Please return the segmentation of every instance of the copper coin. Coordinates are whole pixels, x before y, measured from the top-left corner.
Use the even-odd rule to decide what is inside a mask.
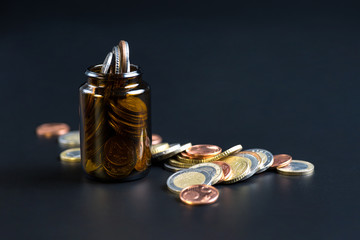
[[[214,156],[201,156],[203,157],[196,156],[196,157],[192,155],[190,155],[185,151],[184,151],[180,153],[181,156],[188,159],[195,159],[193,158],[204,160],[212,157]]]
[[[209,185],[201,184],[199,185],[195,185],[189,186],[183,189],[180,193],[180,199],[185,203],[191,205],[195,205],[210,204],[215,203],[219,196],[219,191],[214,187]]]
[[[289,165],[292,159],[292,156],[291,156],[287,154],[277,154],[279,155],[274,155],[274,161],[272,165],[271,164],[271,168],[281,167],[285,167],[285,166]]]
[[[222,168],[223,172],[223,179],[221,179],[221,181],[225,181],[230,179],[232,174],[231,166],[226,163],[221,161],[213,161],[215,162],[211,162],[217,164]]]
[[[186,152],[190,155],[194,157],[205,157],[218,155],[222,150],[221,148],[215,145],[202,144],[200,145],[195,145],[187,149]]]
[[[158,144],[162,142],[162,137],[160,135],[156,134],[152,134],[152,145],[154,145]]]
[[[46,124],[42,124],[36,128],[36,134],[41,137],[50,138],[55,136],[59,136],[68,133],[70,130],[70,126],[64,123],[44,123]]]

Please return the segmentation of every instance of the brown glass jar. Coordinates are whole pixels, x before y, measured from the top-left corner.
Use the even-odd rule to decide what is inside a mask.
[[[97,65],[89,68],[85,73],[88,77],[88,81],[80,87],[80,117],[81,159],[83,168],[88,175],[99,180],[110,181],[125,181],[134,180],[143,177],[148,173],[151,161],[151,154],[150,150],[151,142],[151,100],[150,87],[146,82],[142,81],[142,74],[138,66],[131,64],[130,72],[121,74],[104,74],[100,73],[101,65]]]

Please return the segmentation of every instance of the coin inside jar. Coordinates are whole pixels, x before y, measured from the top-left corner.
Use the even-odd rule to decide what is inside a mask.
[[[195,185],[189,186],[183,189],[180,193],[180,197],[181,201],[187,204],[192,205],[212,204],[212,203],[216,202],[219,196],[219,191],[215,188],[213,186],[203,185],[205,184],[201,184],[199,185]]]
[[[199,157],[210,156],[208,157],[214,156],[220,153],[221,153],[222,149],[219,147],[215,145],[203,144],[199,144],[201,145],[195,145],[187,149],[186,148],[186,153],[194,157]]]
[[[51,137],[63,135],[69,132],[70,130],[70,126],[64,123],[47,123],[39,125],[36,129],[36,134],[40,137],[51,138]]]
[[[289,165],[292,159],[292,156],[291,156],[287,154],[277,154],[279,155],[274,155],[274,161],[272,165],[271,164],[271,168],[281,167],[285,167],[285,166]]]

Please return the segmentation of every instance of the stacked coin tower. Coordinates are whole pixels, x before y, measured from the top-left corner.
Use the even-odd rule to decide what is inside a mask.
[[[81,126],[80,132],[81,142],[81,155],[83,167],[85,171],[89,176],[106,181],[123,181],[136,179],[144,176],[147,172],[151,160],[150,143],[151,130],[150,117],[150,88],[148,84],[142,80],[140,69],[135,65],[130,64],[129,55],[129,47],[127,41],[120,41],[106,57],[103,64],[92,66],[85,72],[88,77],[88,81],[80,89],[80,104]]]

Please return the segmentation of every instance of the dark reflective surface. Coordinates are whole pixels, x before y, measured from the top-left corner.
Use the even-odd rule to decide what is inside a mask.
[[[358,143],[360,115],[359,106],[359,20],[358,7],[353,4],[312,3],[243,3],[237,6],[230,4],[192,3],[186,6],[163,3],[160,7],[152,2],[116,2],[114,8],[107,4],[64,3],[3,3],[0,16],[4,24],[0,38],[2,92],[0,98],[2,104],[0,148],[1,152],[0,197],[0,239],[216,239],[357,239],[359,218],[359,178]],[[315,174],[304,177],[282,176],[270,171],[255,176],[240,184],[219,186],[220,196],[215,205],[193,207],[182,204],[174,195],[166,190],[166,179],[171,173],[154,166],[147,177],[137,181],[119,184],[95,182],[85,177],[79,165],[64,165],[57,158],[61,151],[55,140],[36,139],[35,128],[43,122],[67,122],[74,130],[79,128],[78,88],[85,81],[84,70],[87,66],[101,62],[111,47],[121,39],[129,41],[131,59],[142,67],[146,81],[152,86],[152,114],[153,132],[158,133],[168,142],[215,144],[225,149],[240,143],[245,149],[257,147],[268,149],[274,154],[289,153],[295,158],[312,162],[315,166]],[[119,16],[118,8],[124,10]]]

